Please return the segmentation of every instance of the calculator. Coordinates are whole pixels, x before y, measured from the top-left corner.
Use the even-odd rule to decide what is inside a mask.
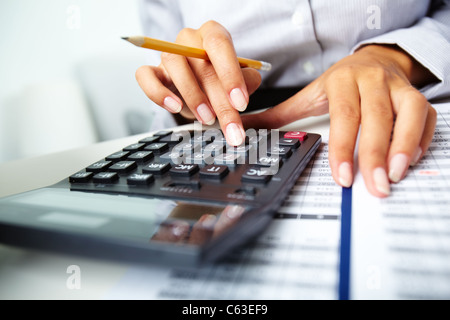
[[[149,263],[168,263],[186,266],[217,262],[261,234],[268,225],[321,143],[320,135],[301,131],[247,130],[245,142],[238,147],[228,145],[221,130],[212,128],[207,130],[160,131],[126,146],[69,176],[55,185],[0,199],[0,241],[9,244],[99,258]]]

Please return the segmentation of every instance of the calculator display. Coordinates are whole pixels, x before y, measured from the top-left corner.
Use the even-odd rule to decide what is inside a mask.
[[[11,207],[8,211],[4,210],[3,215],[10,213],[10,219],[16,222],[21,219],[23,223],[46,229],[56,229],[112,238],[117,238],[145,243],[157,242],[164,243],[175,243],[181,245],[203,245],[229,229],[239,220],[246,210],[243,206],[235,205],[221,206],[163,199],[145,199],[145,203],[139,203],[143,200],[124,196],[98,195],[45,188],[10,200]],[[22,214],[16,209],[11,208],[20,206]],[[25,211],[28,207],[34,210]]]

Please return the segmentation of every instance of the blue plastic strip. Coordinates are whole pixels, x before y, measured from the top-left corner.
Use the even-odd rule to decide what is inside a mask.
[[[352,188],[343,188],[342,193],[341,216],[341,246],[340,250],[339,283],[339,300],[350,300],[350,256],[351,234],[351,225],[352,203]]]

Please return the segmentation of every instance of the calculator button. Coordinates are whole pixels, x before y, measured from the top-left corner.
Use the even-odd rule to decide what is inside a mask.
[[[69,181],[72,183],[87,183],[92,178],[93,174],[92,172],[79,172],[69,177]]]
[[[172,148],[174,152],[175,151],[186,154],[190,154],[198,151],[202,148],[201,147],[199,144],[189,143],[181,143]]]
[[[122,152],[117,152],[106,157],[106,160],[111,161],[117,162],[118,161],[122,161],[126,159],[129,156],[130,152],[126,151],[120,151]]]
[[[163,130],[161,131],[160,131],[154,134],[154,136],[157,136],[161,138],[162,137],[164,137],[172,134],[173,131],[169,131]]]
[[[143,139],[139,141],[139,143],[143,143],[147,145],[150,144],[157,142],[158,142],[161,137],[157,136],[150,136],[152,137],[148,137]]]
[[[171,166],[171,164],[169,163],[152,163],[147,165],[141,170],[145,173],[150,173],[158,175],[161,175],[165,173],[170,170]]]
[[[118,174],[115,172],[103,172],[96,174],[93,178],[94,183],[105,184],[112,183],[116,182],[119,178]]]
[[[240,146],[234,147],[230,147],[230,145],[227,149],[227,153],[235,153],[243,156],[246,157],[253,148],[253,145],[242,145]]]
[[[145,150],[154,152],[156,154],[162,154],[169,150],[169,145],[166,143],[154,143],[145,147]]]
[[[297,139],[301,141],[299,142],[303,142],[306,139],[307,135],[307,133],[306,132],[298,131],[293,131],[286,133],[284,136],[285,139]]]
[[[276,147],[273,147],[268,150],[268,154],[271,156],[277,156],[285,158],[287,158],[291,156],[292,152],[290,147],[280,146]]]
[[[288,146],[288,147],[296,149],[297,148],[300,146],[300,140],[298,139],[290,139],[285,138],[281,139],[276,143],[280,146]]]
[[[147,185],[151,184],[154,180],[154,176],[151,174],[131,174],[127,179],[127,183],[130,185]]]
[[[166,143],[170,145],[174,145],[179,143],[183,141],[183,136],[177,135],[173,134],[168,136],[162,137],[159,141],[159,142],[164,143]]]
[[[129,151],[134,152],[142,150],[145,146],[145,143],[135,143],[137,144],[133,144],[128,146],[123,149],[123,151]]]
[[[86,168],[86,171],[90,172],[94,172],[96,173],[104,171],[112,165],[114,163],[111,161],[99,161],[95,163]]]
[[[164,154],[160,156],[160,160],[170,162],[174,164],[179,164],[183,163],[185,159],[185,155],[178,151],[172,150],[173,151]]]
[[[266,182],[270,181],[270,180],[272,176],[270,169],[267,168],[255,167],[247,170],[246,171],[243,175],[241,179],[244,182],[267,183]]]
[[[210,165],[203,167],[200,171],[200,176],[204,178],[222,179],[224,177],[229,173],[229,169],[227,166],[215,165]]]
[[[116,163],[109,168],[110,171],[121,173],[127,173],[137,168],[136,162],[132,161],[122,161],[117,163]]]
[[[277,156],[263,156],[259,158],[257,162],[257,165],[261,166],[266,167],[276,166],[281,167],[282,163],[282,161],[281,157]]]
[[[214,160],[214,164],[221,165],[235,166],[237,164],[243,162],[241,156],[236,154],[224,153],[226,154],[221,154],[215,157]]]
[[[196,173],[199,169],[199,166],[196,164],[181,164],[174,166],[171,170],[170,168],[170,173],[174,176],[185,177],[189,177]]]
[[[204,152],[205,154],[209,154],[213,156],[217,156],[224,153],[225,151],[225,145],[223,144],[212,142],[214,143],[209,144],[204,148]]]
[[[135,161],[138,163],[144,163],[149,161],[153,159],[154,157],[153,152],[151,151],[139,151],[132,154],[128,157],[128,160]]]
[[[188,164],[201,164],[199,165],[205,164],[209,164],[213,163],[213,159],[210,155],[201,153],[193,153],[195,154],[191,154],[186,157],[185,162]]]
[[[195,136],[190,141],[196,145],[205,146],[213,142],[213,137],[211,136],[201,135],[197,136],[193,135]]]

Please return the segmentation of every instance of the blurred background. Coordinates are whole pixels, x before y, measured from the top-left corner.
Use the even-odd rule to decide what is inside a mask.
[[[140,89],[135,79],[135,70],[146,62],[146,51],[121,40],[122,36],[142,34],[137,0],[0,0],[0,163],[68,149],[148,131],[154,118],[154,107]]]

